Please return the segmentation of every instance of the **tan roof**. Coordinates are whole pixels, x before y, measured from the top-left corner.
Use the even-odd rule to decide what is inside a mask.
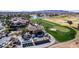
[[[30,23],[27,28],[29,31],[33,31],[42,30],[41,26],[37,24],[31,25]]]
[[[15,17],[10,20],[14,23],[19,23],[17,22],[24,23],[25,23],[29,21],[30,20],[24,19],[21,17]]]

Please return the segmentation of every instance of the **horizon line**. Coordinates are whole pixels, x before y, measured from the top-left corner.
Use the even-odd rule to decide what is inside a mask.
[[[40,11],[48,11],[48,9],[46,10],[0,10],[0,12],[29,12]],[[62,10],[60,11],[64,11],[75,12],[79,12],[79,10]],[[51,11],[50,9],[49,11]],[[57,9],[56,11],[58,11]],[[52,11],[53,11],[53,10],[52,9]]]

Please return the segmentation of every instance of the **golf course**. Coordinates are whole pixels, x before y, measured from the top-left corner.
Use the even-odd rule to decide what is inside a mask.
[[[75,30],[69,27],[65,26],[63,26],[59,24],[53,22],[45,21],[47,20],[37,19],[32,19],[32,22],[37,23],[42,25],[46,31],[47,32],[53,36],[54,36],[57,41],[60,42],[65,42],[71,40],[75,38],[76,32]]]

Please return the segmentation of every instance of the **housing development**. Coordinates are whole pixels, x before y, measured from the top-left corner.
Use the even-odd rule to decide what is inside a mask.
[[[59,48],[57,47],[62,48],[68,48],[66,47],[70,48],[79,47],[79,13],[75,12],[66,11],[60,10],[43,10],[45,11],[40,11],[24,12],[26,11],[20,12],[0,12],[0,48]]]

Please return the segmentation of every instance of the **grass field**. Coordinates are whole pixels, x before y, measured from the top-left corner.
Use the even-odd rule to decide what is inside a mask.
[[[44,29],[50,34],[55,37],[57,41],[62,42],[68,41],[74,39],[76,34],[76,31],[71,28],[67,27],[68,26],[63,26],[56,23],[45,21],[47,20],[35,19],[33,20],[32,21],[32,22],[41,24],[43,27],[44,25]],[[51,31],[50,28],[55,28],[57,30],[55,31]]]

